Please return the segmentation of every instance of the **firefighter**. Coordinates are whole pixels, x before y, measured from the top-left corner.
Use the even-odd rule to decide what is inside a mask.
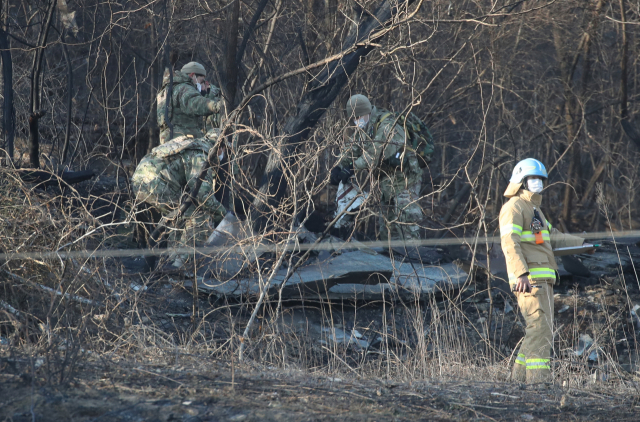
[[[548,176],[545,166],[539,160],[528,158],[519,162],[515,167],[507,189],[504,194],[510,200],[502,206],[499,217],[501,244],[506,260],[509,283],[517,299],[518,305],[526,323],[525,335],[513,366],[512,377],[515,381],[530,383],[551,382],[550,354],[553,343],[553,315],[554,311],[553,286],[557,278],[557,266],[553,252],[553,248],[580,246],[584,244],[584,238],[562,233],[552,227],[540,208],[544,186]]]

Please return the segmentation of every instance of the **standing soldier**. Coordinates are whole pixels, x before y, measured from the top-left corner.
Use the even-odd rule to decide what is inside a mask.
[[[553,252],[553,248],[579,246],[584,244],[584,239],[568,234],[564,234],[553,228],[540,209],[544,184],[548,177],[545,166],[536,159],[529,158],[519,162],[515,167],[507,189],[503,195],[511,199],[501,208],[499,220],[502,251],[505,255],[510,286],[517,298],[518,305],[526,323],[525,335],[513,368],[512,377],[515,381],[530,383],[551,381],[550,360],[550,353],[553,343],[553,319],[554,309],[553,286],[556,280],[558,267]]]
[[[155,148],[141,160],[132,177],[133,190],[136,196],[136,203],[145,203],[149,213],[162,216],[164,222],[172,219],[179,209],[182,195],[193,189],[203,164],[207,160],[209,151],[213,146],[220,132],[219,128],[209,131],[204,138],[195,138],[181,136]],[[211,168],[204,179],[197,196],[197,203],[192,205],[185,214],[186,225],[178,240],[176,235],[170,236],[175,247],[192,247],[194,242],[203,244],[212,229],[208,224],[212,219],[215,224],[220,222],[226,213],[226,208],[215,198],[216,184]],[[174,266],[180,267],[186,256],[175,256]],[[176,227],[183,226],[181,221]]]
[[[397,115],[373,107],[366,96],[358,94],[351,96],[346,105],[346,111],[349,119],[353,121],[356,127],[351,140],[351,147],[341,158],[339,167],[335,167],[331,173],[331,182],[336,185],[341,182],[345,183],[354,175],[354,171],[367,171],[375,175],[379,182],[382,202],[386,205],[387,211],[384,216],[384,224],[380,224],[380,237],[384,240],[410,240],[419,238],[419,222],[424,215],[418,201],[421,186],[422,172],[415,151],[406,147],[407,135],[403,127],[397,123]]]
[[[168,115],[170,122],[173,126],[173,138],[188,135],[198,138],[203,137],[202,127],[204,127],[203,116],[211,116],[207,120],[208,129],[215,125],[219,126],[219,115],[222,105],[219,89],[205,80],[206,71],[202,65],[196,62],[190,62],[183,66],[181,71],[175,71],[173,77],[172,100],[169,105]],[[166,99],[170,80],[168,72],[163,79],[163,85],[157,97],[157,118],[160,129],[160,145],[169,141],[171,130],[166,119]]]

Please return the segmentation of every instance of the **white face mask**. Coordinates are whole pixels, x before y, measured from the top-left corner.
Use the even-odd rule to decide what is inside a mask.
[[[362,129],[363,128],[365,127],[369,120],[369,115],[364,115],[366,116],[362,116],[356,119],[354,119],[354,123],[357,127]]]
[[[199,93],[202,89],[202,85],[198,82],[198,76],[196,75],[192,75],[194,76],[191,76],[192,81],[196,87]]]
[[[543,191],[544,187],[543,181],[540,179],[528,179],[527,182],[527,189],[532,192],[535,193],[540,193]]]

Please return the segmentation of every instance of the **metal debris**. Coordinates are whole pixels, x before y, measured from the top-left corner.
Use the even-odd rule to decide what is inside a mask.
[[[353,344],[361,348],[365,348],[369,347],[369,342],[363,339],[362,340],[362,334],[360,338],[357,338],[352,331],[350,334],[339,328],[333,327],[326,327],[322,329],[322,333],[328,334],[328,337],[332,342],[346,344]]]
[[[579,340],[577,348],[573,351],[574,355],[578,357],[582,356],[592,345],[595,341],[587,334],[582,334],[579,336]]]
[[[513,311],[513,307],[510,304],[508,300],[505,300],[504,311],[504,313],[505,315]]]
[[[640,317],[638,314],[638,310],[640,310],[640,305],[636,304],[632,309],[633,310],[630,311],[634,324],[635,322],[636,328],[640,330]]]
[[[298,268],[284,286],[282,285],[287,273],[287,268],[281,268],[272,279],[269,288],[269,293],[275,295],[282,289],[282,297],[288,299],[346,299],[369,300],[398,297],[410,298],[426,294],[432,294],[439,291],[449,291],[462,285],[467,278],[467,274],[452,263],[439,266],[431,266],[394,260],[384,255],[356,250],[321,260],[316,260]],[[210,294],[236,296],[259,293],[260,286],[267,281],[260,274],[247,278],[235,278],[224,280],[219,280],[212,277],[199,277],[199,289]],[[190,286],[191,281],[186,281],[185,286]]]

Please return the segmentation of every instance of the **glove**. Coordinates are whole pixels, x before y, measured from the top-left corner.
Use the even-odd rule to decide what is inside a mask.
[[[347,183],[351,176],[355,175],[351,168],[344,168],[337,166],[331,170],[330,179],[330,184],[337,186],[341,183]]]

